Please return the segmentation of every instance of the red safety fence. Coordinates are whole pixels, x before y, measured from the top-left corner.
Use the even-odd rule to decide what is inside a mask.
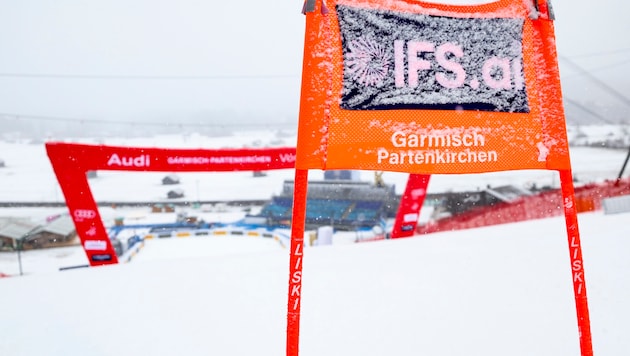
[[[492,206],[475,208],[460,214],[442,219],[423,225],[419,225],[416,230],[416,234],[425,234],[443,231],[448,231],[465,229],[502,224],[564,215],[561,191],[557,189],[548,191],[532,196],[524,197],[514,202],[496,204]],[[630,194],[630,177],[617,181],[607,181],[603,183],[593,183],[581,186],[575,188],[576,203],[578,213],[602,210],[602,199]]]

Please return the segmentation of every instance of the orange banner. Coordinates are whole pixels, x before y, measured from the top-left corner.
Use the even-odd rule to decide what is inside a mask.
[[[571,169],[561,95],[553,26],[548,9],[534,6],[533,2],[504,0],[489,4],[473,6],[459,6],[432,4],[414,1],[340,0],[326,2],[328,8],[317,2],[313,12],[307,14],[303,77],[296,165],[297,169],[356,169],[405,172],[423,174],[453,174],[525,169]]]

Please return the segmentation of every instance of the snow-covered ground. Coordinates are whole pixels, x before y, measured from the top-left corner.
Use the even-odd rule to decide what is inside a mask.
[[[304,258],[300,355],[527,355],[580,355],[568,243],[562,217],[476,229],[439,233],[406,239],[353,244],[355,233],[336,233],[330,246],[306,247]],[[85,265],[87,261],[80,246],[24,252],[21,256],[24,275],[0,279],[1,294],[0,355],[283,355],[285,346],[289,250],[270,238],[231,235],[147,240],[138,254],[129,262],[111,266],[59,271],[61,267]],[[629,214],[605,215],[601,212],[579,214],[595,354],[605,356],[629,354],[630,281],[627,277],[630,266]],[[54,193],[57,188],[42,145],[0,142],[0,151],[8,165],[0,171],[3,200],[63,199]],[[291,169],[255,179],[249,172],[183,177],[199,185],[201,200],[227,196],[234,199],[268,198],[281,189],[282,179],[293,179]],[[627,152],[573,147],[571,152],[575,177],[584,180],[615,179]],[[557,172],[510,172],[465,176],[434,176],[429,187],[435,191],[499,184],[525,184],[539,177],[557,185]],[[135,181],[126,173],[101,172],[91,185],[97,199],[114,200],[122,182],[135,185],[136,200],[159,198],[146,182],[154,180],[159,187],[161,176]],[[26,215],[44,217],[52,210],[36,208],[0,208],[2,216]],[[0,272],[17,274],[18,262],[16,253],[1,253]],[[154,143],[131,141],[105,143],[176,147],[177,137],[155,139]],[[103,219],[111,219],[121,213],[114,208],[102,208]],[[125,211],[126,215],[142,219],[144,211]],[[214,189],[205,188],[206,178]],[[395,176],[385,172],[385,181]],[[321,171],[310,175],[317,180]],[[371,171],[361,177],[371,179]]]
[[[562,217],[541,220],[396,240],[306,248],[304,263],[301,338],[301,355],[550,355],[580,355],[567,239]],[[37,273],[0,280],[2,313],[0,355],[284,355],[289,252],[267,239],[231,236],[149,240],[133,261],[113,266]],[[598,212],[579,215],[582,238],[595,354],[604,356],[623,355],[630,351],[629,327],[630,263],[626,251],[630,250],[629,214],[607,215]],[[53,262],[80,263],[80,249],[57,249],[49,251],[26,253],[23,260],[25,267]]]

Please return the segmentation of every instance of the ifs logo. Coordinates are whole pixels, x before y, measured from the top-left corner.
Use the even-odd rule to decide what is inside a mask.
[[[506,18],[495,19],[442,17],[337,6],[343,48],[344,74],[341,108],[351,110],[428,109],[454,110],[458,109],[510,112],[529,112],[523,71],[522,40],[523,20]]]
[[[389,74],[389,69],[391,64],[392,56],[385,46],[380,44],[378,41],[372,39],[358,38],[349,43],[346,58],[347,73],[354,81],[365,86],[378,86],[382,85],[384,81]]]
[[[489,89],[504,90],[523,89],[522,65],[519,58],[510,58],[493,56],[484,60],[481,65],[480,76],[482,80],[474,74],[467,74],[462,62],[464,62],[464,51],[462,45],[455,43],[447,42],[439,45],[433,42],[419,41],[408,41],[394,40],[395,65],[394,70],[396,88],[403,88],[408,87],[415,88],[420,85],[419,80],[423,71],[428,71],[435,77],[431,79],[444,88],[460,88],[466,85],[476,90],[484,85]]]

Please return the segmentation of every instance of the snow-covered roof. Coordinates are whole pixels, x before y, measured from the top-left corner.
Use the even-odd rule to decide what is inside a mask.
[[[511,185],[503,186],[485,189],[485,191],[494,196],[501,201],[510,202],[514,201],[523,196],[532,195],[531,191],[515,186]]]
[[[63,236],[67,236],[75,231],[75,227],[74,223],[69,215],[63,215],[47,224],[40,227],[36,232],[47,232]]]
[[[39,225],[29,221],[29,220],[22,218],[0,218],[0,237],[6,237],[14,239],[18,239],[26,236],[34,231]]]

